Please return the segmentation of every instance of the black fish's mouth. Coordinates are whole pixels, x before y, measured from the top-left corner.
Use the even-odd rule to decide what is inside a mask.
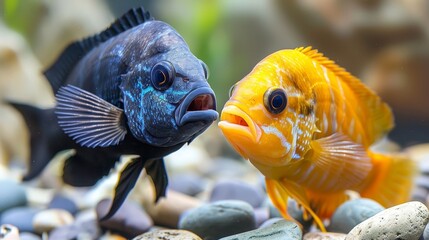
[[[216,111],[216,102],[214,93],[212,89],[207,87],[202,87],[194,90],[189,93],[182,101],[176,110],[175,115],[176,122],[178,126],[182,126],[188,123],[195,122],[205,122],[210,123],[214,121],[218,118],[218,114]]]

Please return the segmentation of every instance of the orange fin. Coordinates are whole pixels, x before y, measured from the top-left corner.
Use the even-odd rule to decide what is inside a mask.
[[[272,189],[267,192],[270,194],[270,198],[273,199],[270,191],[274,192],[278,195],[275,197],[277,202],[281,201],[283,202],[287,202],[287,198],[282,197],[289,196],[296,200],[296,202],[304,208],[305,212],[310,213],[318,227],[324,232],[326,232],[325,226],[321,220],[311,208],[305,192],[305,189],[298,185],[293,182],[284,179],[280,180],[267,180],[267,190],[269,185]],[[288,213],[287,214],[287,203],[282,203],[282,210],[286,209],[281,215],[290,217]],[[282,199],[278,199],[281,195]],[[273,188],[276,191],[272,191]],[[272,202],[277,206],[276,203]]]
[[[345,135],[341,133],[335,133],[330,136],[311,141],[312,151],[304,157],[315,166],[308,166],[313,170],[307,174],[307,181],[312,187],[312,189],[316,189],[319,191],[327,191],[331,192],[338,191],[342,191],[360,185],[368,175],[372,167],[371,160],[363,146],[352,141]]]
[[[349,199],[350,199],[349,195],[344,191],[342,192],[330,193],[310,192],[310,191],[306,193],[308,193],[308,197],[310,200],[312,208],[314,208],[317,215],[324,219],[326,218],[330,218],[336,209],[343,203]]]
[[[289,220],[293,220],[293,218],[289,215],[287,210],[288,204],[288,200],[287,200],[289,196],[283,191],[279,191],[278,181],[271,179],[267,178],[265,179],[266,183],[266,186],[267,192],[271,200],[275,207],[279,210],[281,214],[284,218]]]
[[[363,183],[364,188],[361,192],[361,196],[373,199],[385,207],[389,207],[403,203],[410,200],[410,196],[413,185],[414,176],[417,172],[416,164],[412,160],[402,156],[397,156],[374,153],[370,152],[370,156],[374,165],[373,169],[364,185]]]
[[[332,60],[326,57],[315,49],[308,47],[301,47],[294,50],[301,52],[327,69],[335,74],[341,81],[349,86],[357,96],[367,119],[370,124],[368,126],[370,134],[372,132],[369,142],[371,144],[378,140],[383,136],[391,129],[393,128],[393,116],[391,110],[388,105],[383,102],[380,97],[376,95],[373,91],[366,86],[357,78],[338,65]]]

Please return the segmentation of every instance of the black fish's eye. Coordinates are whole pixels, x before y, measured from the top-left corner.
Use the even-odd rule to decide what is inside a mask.
[[[236,84],[235,84],[232,86],[231,87],[229,90],[229,97],[231,98],[232,95],[236,86]]]
[[[166,61],[162,61],[158,63],[157,63],[152,67],[151,74],[151,80],[154,88],[158,90],[163,91],[169,88],[173,82],[175,78],[175,71],[174,67],[170,62]]]
[[[206,81],[209,77],[209,69],[207,65],[201,60],[200,61],[200,62],[203,68]]]
[[[284,90],[280,88],[270,88],[265,92],[264,97],[264,104],[267,110],[273,114],[278,114],[280,113],[286,108],[287,104],[287,98],[286,94]]]

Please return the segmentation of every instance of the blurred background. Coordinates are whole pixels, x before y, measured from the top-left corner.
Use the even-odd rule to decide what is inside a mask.
[[[288,1],[280,0],[254,1],[242,0],[180,0],[117,1],[113,0],[3,0],[0,7],[0,100],[9,99],[46,107],[54,104],[52,93],[42,73],[56,58],[65,46],[75,40],[97,33],[105,28],[116,18],[135,6],[144,6],[157,19],[169,23],[184,37],[194,54],[205,62],[210,68],[210,83],[218,96],[218,109],[221,110],[228,97],[229,88],[248,73],[261,59],[277,50],[311,45],[358,77],[373,89],[392,107],[396,120],[396,128],[388,135],[392,140],[405,147],[429,141],[429,1],[423,0],[292,0]],[[20,117],[5,104],[0,104],[0,161],[12,158],[26,159],[28,155],[28,138],[25,125]],[[227,145],[215,125],[200,138],[211,146],[209,150],[210,155],[235,154]]]

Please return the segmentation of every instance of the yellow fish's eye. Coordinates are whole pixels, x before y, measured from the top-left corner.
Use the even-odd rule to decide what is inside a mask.
[[[229,90],[229,97],[231,97],[233,92],[234,92],[234,90],[236,86],[236,84],[235,84],[232,86],[231,87]]]
[[[287,104],[287,99],[286,92],[281,88],[270,88],[265,92],[264,97],[264,104],[267,110],[273,114],[278,114],[280,113],[286,108]]]

